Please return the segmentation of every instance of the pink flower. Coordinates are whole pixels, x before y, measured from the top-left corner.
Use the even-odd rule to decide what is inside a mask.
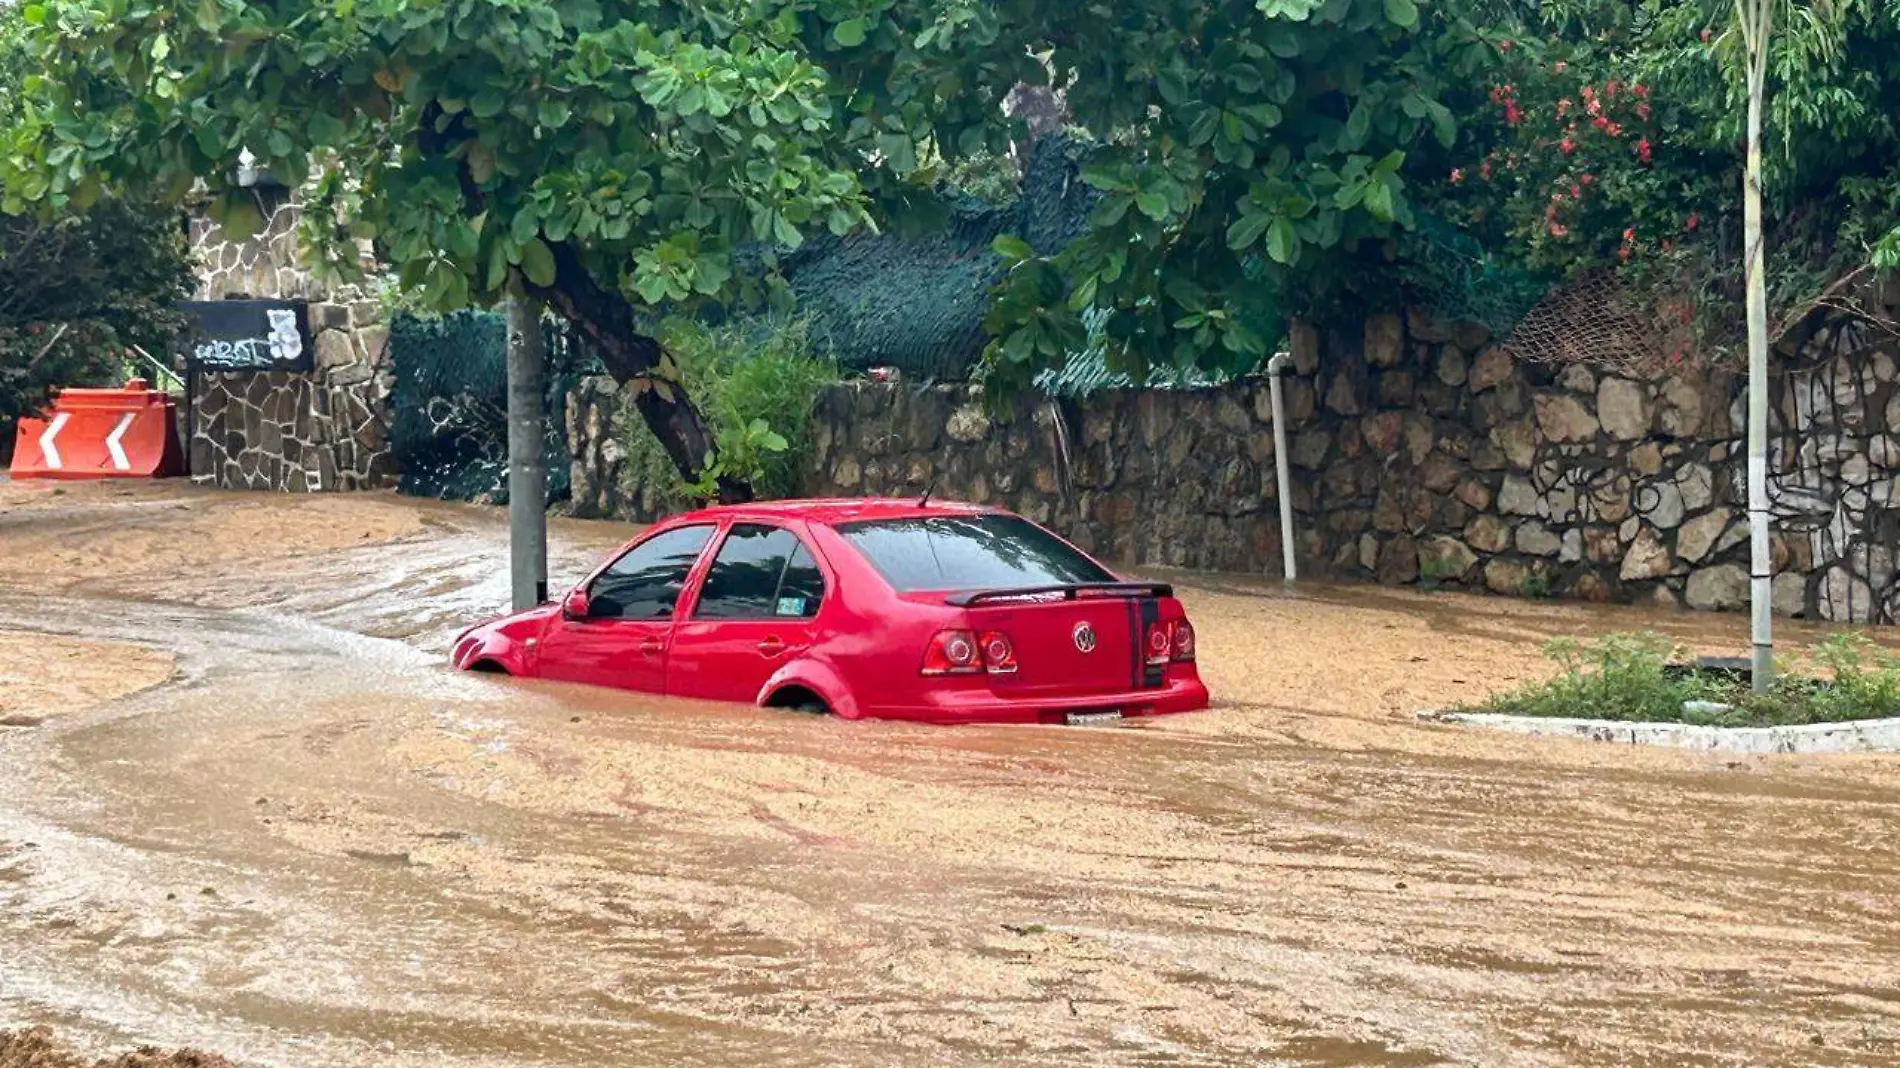
[[[1464,179],[1465,173],[1462,168],[1453,168],[1450,173],[1450,180],[1453,185],[1461,184]]]
[[[1640,161],[1646,164],[1651,162],[1652,154],[1651,142],[1645,137],[1640,139],[1637,145],[1637,153]]]
[[[1646,103],[1640,103],[1636,106],[1635,111],[1639,119],[1646,121],[1650,118],[1651,112],[1650,106]]]
[[[1646,85],[1637,82],[1632,88],[1632,92],[1640,99],[1647,99],[1649,92]]]
[[[1594,180],[1593,174],[1585,173],[1580,176],[1580,185],[1587,187],[1593,184]]]
[[[1608,136],[1613,137],[1619,137],[1622,131],[1621,125],[1610,121],[1604,129]]]
[[[1486,161],[1481,164],[1480,170],[1480,174],[1483,179],[1488,180],[1492,177],[1492,167],[1489,161]]]
[[[1634,244],[1636,237],[1636,233],[1634,227],[1629,227],[1622,233],[1623,241],[1627,244]]]
[[[1561,223],[1552,222],[1548,229],[1551,236],[1557,238],[1561,238],[1566,237],[1569,233],[1569,228]]]
[[[1565,73],[1567,69],[1567,62],[1560,60],[1554,64],[1554,71],[1559,74]]]
[[[1608,118],[1598,114],[1591,124],[1596,128],[1600,130],[1606,129],[1610,124]]]
[[[1566,115],[1573,105],[1573,101],[1567,99],[1560,99],[1557,104],[1557,113],[1560,118]]]
[[[1559,144],[1559,149],[1563,154],[1568,155],[1574,152],[1577,147],[1576,143],[1570,137],[1565,137]]]
[[[1685,231],[1694,231],[1699,225],[1699,214],[1693,212],[1685,222]]]
[[[1523,111],[1514,103],[1506,103],[1504,117],[1507,124],[1515,126],[1523,120]]]
[[[1513,42],[1508,39],[1504,39],[1499,42],[1498,48],[1503,52],[1509,52],[1513,47]]]

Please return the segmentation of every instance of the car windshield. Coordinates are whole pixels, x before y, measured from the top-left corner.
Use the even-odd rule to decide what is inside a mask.
[[[1116,577],[1054,536],[1022,518],[1002,513],[852,522],[836,528],[899,592],[926,590],[994,590],[1116,581]]]

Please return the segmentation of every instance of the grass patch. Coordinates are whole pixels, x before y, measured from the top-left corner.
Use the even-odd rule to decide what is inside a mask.
[[[1501,693],[1478,705],[1457,710],[1561,718],[1601,719],[1628,722],[1671,722],[1728,727],[1830,723],[1900,716],[1900,659],[1859,634],[1836,634],[1803,655],[1786,658],[1774,687],[1767,694],[1753,694],[1745,673],[1686,665],[1683,650],[1658,633],[1624,633],[1586,642],[1570,638],[1553,640],[1543,651],[1563,668],[1556,677]]]

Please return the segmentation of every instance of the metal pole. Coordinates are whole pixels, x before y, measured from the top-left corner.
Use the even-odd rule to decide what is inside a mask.
[[[1297,579],[1293,531],[1289,463],[1281,378],[1281,374],[1290,357],[1288,353],[1282,352],[1274,355],[1267,364],[1273,425],[1283,563],[1284,582],[1291,583]]]
[[[515,611],[532,607],[547,600],[546,467],[546,428],[545,395],[546,355],[540,327],[539,303],[519,295],[507,301],[508,347],[506,357],[508,445],[508,474],[512,603]]]
[[[1769,506],[1766,481],[1768,425],[1768,349],[1761,193],[1761,132],[1766,56],[1773,25],[1771,0],[1747,0],[1740,11],[1746,49],[1748,96],[1747,137],[1744,188],[1744,220],[1746,244],[1746,312],[1749,351],[1747,480],[1751,543],[1751,680],[1754,693],[1767,692],[1773,681],[1772,636],[1772,560],[1769,535]]]

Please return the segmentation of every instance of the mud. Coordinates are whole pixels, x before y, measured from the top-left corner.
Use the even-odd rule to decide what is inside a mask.
[[[90,1057],[149,1043],[212,1049],[240,1063],[300,1065],[698,1064],[1711,1065],[1900,1063],[1900,765],[1882,757],[1742,758],[1508,736],[1413,723],[1412,709],[1476,696],[1547,670],[1536,646],[1555,635],[1656,626],[1708,652],[1738,651],[1744,620],[1361,589],[1282,590],[1247,579],[1179,575],[1218,708],[1123,729],[933,728],[833,720],[447,673],[439,653],[458,625],[505,600],[498,514],[373,496],[301,499],[209,494],[169,487],[45,489],[0,483],[0,615],[11,631],[152,648],[176,661],[175,678],[0,737],[0,1025],[48,1024]],[[555,585],[630,531],[601,524],[556,525]],[[143,553],[149,566],[77,574],[66,562],[121,559]],[[247,516],[244,538],[210,546],[230,514]]]
[[[0,1068],[231,1068],[230,1062],[220,1057],[191,1050],[168,1052],[149,1047],[111,1058],[94,1060],[80,1056],[57,1041],[50,1030],[40,1027],[11,1032],[0,1031]]]

